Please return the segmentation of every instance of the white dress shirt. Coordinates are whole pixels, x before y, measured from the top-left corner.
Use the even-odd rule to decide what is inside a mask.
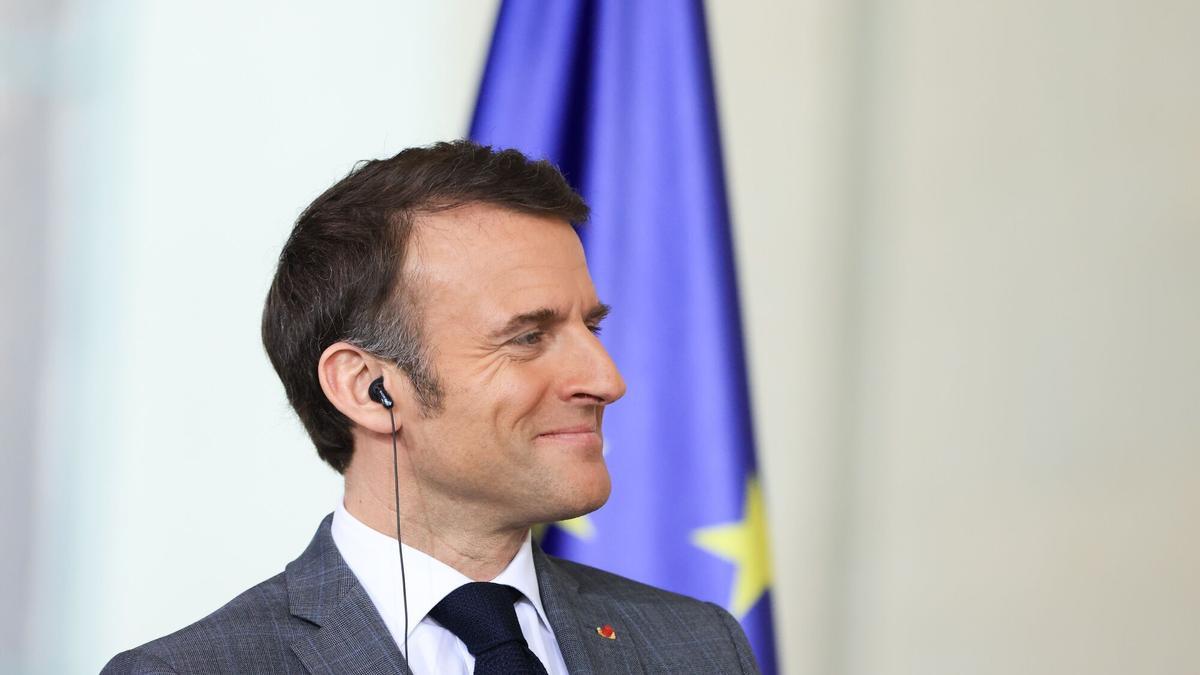
[[[427,614],[447,595],[472,580],[449,566],[414,548],[403,544],[408,613],[408,647],[413,656],[405,656],[414,675],[446,674],[451,675],[471,675],[475,660],[462,641]],[[399,557],[395,539],[372,529],[350,514],[339,499],[333,517],[331,533],[338,550],[367,593],[403,655],[404,651],[404,612]],[[523,595],[515,604],[518,621],[529,647],[545,667],[549,675],[567,675],[568,671],[542,604],[532,554],[531,541],[528,534],[526,540],[510,563],[492,582],[517,588]]]

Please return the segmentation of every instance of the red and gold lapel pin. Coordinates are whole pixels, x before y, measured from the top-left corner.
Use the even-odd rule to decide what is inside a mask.
[[[599,636],[611,640],[616,640],[616,634],[611,625],[606,624],[601,627],[596,627],[596,631]]]

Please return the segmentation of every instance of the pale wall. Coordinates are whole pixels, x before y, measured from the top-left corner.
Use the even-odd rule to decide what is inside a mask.
[[[748,11],[743,3],[711,3],[755,378],[756,399],[776,547],[781,641],[791,673],[908,674],[1192,673],[1200,659],[1200,544],[1193,521],[1200,508],[1200,84],[1193,67],[1200,62],[1200,4],[1181,1],[858,2],[806,0]]]

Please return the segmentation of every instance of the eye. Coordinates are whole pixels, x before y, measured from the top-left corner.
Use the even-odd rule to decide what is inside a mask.
[[[587,326],[589,330],[593,335],[600,335],[602,331],[602,326],[598,324],[591,324]]]
[[[518,346],[535,346],[541,343],[544,337],[544,331],[536,330],[521,335],[511,340],[511,343]]]

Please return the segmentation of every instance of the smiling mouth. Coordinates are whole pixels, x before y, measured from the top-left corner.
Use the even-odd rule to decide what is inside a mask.
[[[577,427],[557,430],[537,435],[537,440],[543,440],[586,448],[594,447],[598,449],[602,446],[602,438],[598,429],[591,427]]]

